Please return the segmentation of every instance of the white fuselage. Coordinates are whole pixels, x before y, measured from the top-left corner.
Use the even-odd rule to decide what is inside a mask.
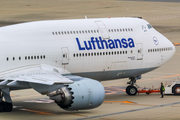
[[[171,58],[175,52],[175,48],[171,42],[153,28],[150,25],[147,21],[137,18],[108,18],[102,19],[88,19],[66,20],[42,21],[18,24],[0,28],[0,72],[16,69],[21,67],[39,64],[46,64],[62,68],[68,71],[61,74],[67,75],[69,74],[92,78],[99,80],[119,79],[120,78],[136,76],[152,70],[159,67]]]

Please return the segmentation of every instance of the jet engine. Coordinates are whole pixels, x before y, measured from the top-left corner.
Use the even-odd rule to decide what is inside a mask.
[[[95,108],[101,105],[103,102],[105,95],[105,91],[103,85],[99,82],[98,81],[86,78],[84,78],[79,81],[75,81],[73,84],[65,85],[61,87],[55,91],[52,92],[48,94],[49,97],[56,102],[58,106],[59,106],[63,109],[70,111],[71,110],[79,110],[90,109]]]

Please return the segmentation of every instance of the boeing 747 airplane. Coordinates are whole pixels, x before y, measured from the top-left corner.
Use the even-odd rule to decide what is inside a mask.
[[[57,105],[66,110],[81,110],[95,108],[101,105],[105,96],[105,91],[103,86],[99,81],[111,80],[125,78],[130,78],[129,85],[126,89],[126,93],[129,95],[136,95],[137,89],[134,85],[137,79],[141,79],[141,75],[159,67],[169,60],[175,52],[175,47],[168,39],[158,32],[145,20],[138,18],[124,17],[126,18],[108,18],[86,19],[62,20],[55,20],[31,22],[7,26],[0,28],[0,99],[0,112],[4,111],[8,112],[12,111],[12,101],[10,95],[10,91],[13,90],[32,88],[41,94],[49,96],[50,99],[54,100]]]

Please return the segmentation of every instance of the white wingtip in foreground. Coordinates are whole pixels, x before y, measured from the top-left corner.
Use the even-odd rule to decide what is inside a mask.
[[[99,18],[95,19],[85,19],[63,20],[42,21],[25,23],[3,27],[0,28],[0,97],[0,111],[12,111],[12,101],[10,95],[11,90],[32,88],[43,95],[47,95],[57,103],[62,108],[66,110],[79,110],[95,108],[101,105],[104,99],[105,95],[104,87],[97,81],[110,80],[124,78],[130,78],[129,85],[126,90],[127,94],[134,95],[137,93],[137,89],[134,85],[135,81],[141,78],[141,74],[151,71],[159,67],[170,59],[175,52],[175,47],[170,41],[158,32],[145,20],[137,18]]]

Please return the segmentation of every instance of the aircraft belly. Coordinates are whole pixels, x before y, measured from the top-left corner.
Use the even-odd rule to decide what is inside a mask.
[[[116,79],[119,79],[128,77],[135,76],[151,71],[159,67],[153,67],[151,68],[145,68],[137,69],[121,70],[105,71],[99,72],[95,71],[97,72],[92,72],[76,73],[71,73],[71,75],[76,75],[78,76],[90,78],[101,81]]]

